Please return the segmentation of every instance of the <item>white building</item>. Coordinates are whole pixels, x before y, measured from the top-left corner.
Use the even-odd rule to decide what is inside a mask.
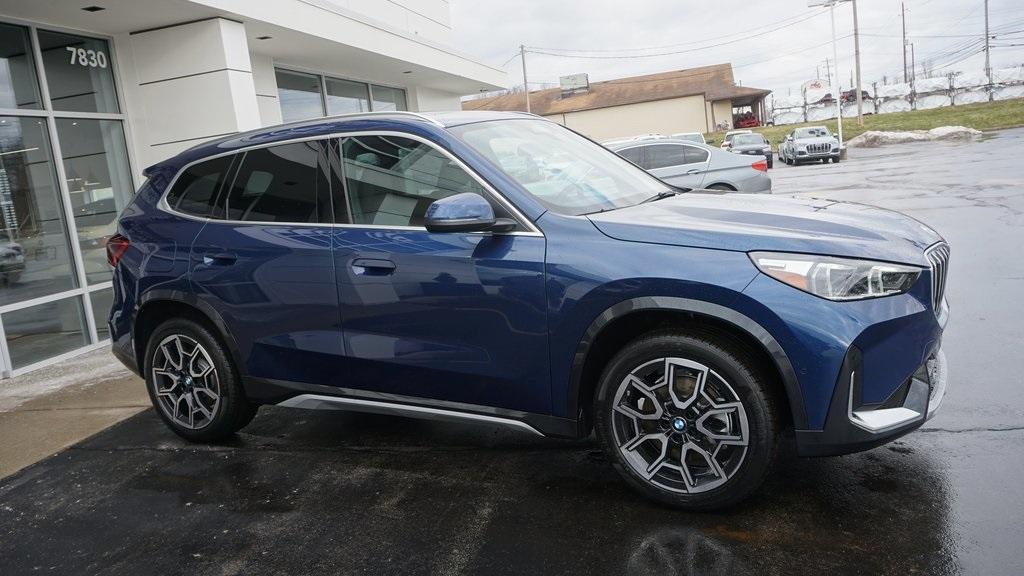
[[[0,0],[0,293],[0,375],[10,376],[106,343],[106,316],[111,300],[111,284],[103,244],[117,214],[141,182],[142,169],[206,139],[292,120],[357,111],[405,109],[416,111],[458,110],[460,95],[499,88],[506,83],[505,72],[462,55],[450,48],[449,0]]]

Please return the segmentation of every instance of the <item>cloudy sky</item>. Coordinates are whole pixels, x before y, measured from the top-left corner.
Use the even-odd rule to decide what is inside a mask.
[[[733,63],[735,76],[744,85],[771,89],[780,94],[798,93],[799,84],[819,74],[825,79],[825,58],[832,58],[830,23],[827,8],[809,8],[804,0],[450,0],[456,48],[509,72],[509,83],[521,84],[522,73],[517,53],[520,43],[535,51],[528,55],[529,80],[533,89],[557,82],[560,75],[587,72],[592,81],[726,62]],[[984,0],[906,0],[908,37],[913,44],[920,78],[923,65],[935,71],[930,75],[941,75],[951,71],[979,72],[983,69]],[[858,0],[864,83],[902,76],[900,0]],[[989,0],[990,26],[993,33],[992,68],[1024,64],[1024,0]],[[853,65],[852,11],[849,1],[836,7],[839,70],[844,86],[848,85]]]

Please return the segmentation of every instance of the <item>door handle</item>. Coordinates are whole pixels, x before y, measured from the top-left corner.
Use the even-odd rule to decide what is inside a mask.
[[[685,172],[686,175],[692,175],[700,173],[700,169],[693,168],[695,169],[690,169]]]
[[[234,264],[237,260],[237,256],[233,253],[221,252],[223,253],[208,254],[203,256],[203,263],[208,266],[220,265],[223,266]]]
[[[375,275],[380,276],[393,274],[396,269],[396,264],[392,261],[384,259],[374,259],[360,258],[354,260],[351,264],[353,271],[359,275]]]

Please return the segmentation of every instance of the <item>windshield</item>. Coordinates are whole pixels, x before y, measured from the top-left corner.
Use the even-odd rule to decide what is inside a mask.
[[[700,134],[694,133],[690,133],[688,134],[679,134],[674,136],[675,139],[700,143],[705,143],[704,137]]]
[[[808,128],[801,128],[796,130],[794,137],[798,139],[803,138],[830,137],[831,135],[828,129],[823,127],[812,127]]]
[[[760,134],[738,134],[733,137],[732,144],[736,146],[753,145],[763,145],[765,142],[763,138]]]
[[[579,215],[631,206],[663,193],[673,192],[670,187],[609,150],[555,123],[542,120],[517,119],[484,122],[454,127],[450,130],[519,184],[548,208],[558,213]]]

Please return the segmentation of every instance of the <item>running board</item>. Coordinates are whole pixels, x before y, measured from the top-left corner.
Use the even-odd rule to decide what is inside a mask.
[[[276,405],[283,407],[322,410],[342,410],[408,417],[431,420],[457,422],[477,422],[525,431],[540,436],[545,436],[542,432],[522,421],[495,416],[407,404],[401,404],[355,398],[338,397],[314,394],[302,394],[288,399]]]

